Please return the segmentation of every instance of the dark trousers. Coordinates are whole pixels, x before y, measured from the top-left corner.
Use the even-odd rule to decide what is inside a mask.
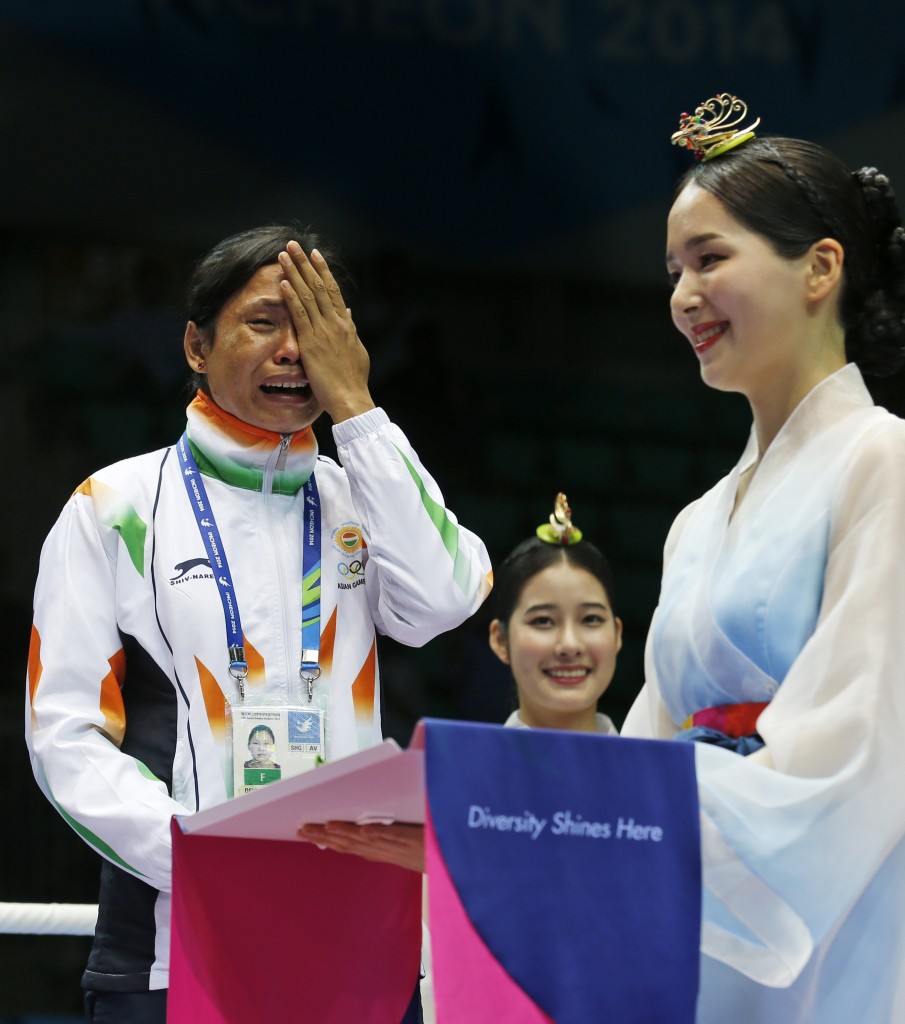
[[[87,1024],[166,1024],[166,1009],[167,989],[139,992],[110,992],[86,991],[84,995],[84,1004]]]
[[[400,1024],[423,1024],[423,1017],[420,990],[420,979],[419,979],[409,1006]]]
[[[166,1024],[166,990],[155,990],[146,992],[126,993],[86,991],[83,997],[87,1024]],[[420,995],[420,986],[416,986],[415,992],[401,1024],[423,1024],[423,1019]]]

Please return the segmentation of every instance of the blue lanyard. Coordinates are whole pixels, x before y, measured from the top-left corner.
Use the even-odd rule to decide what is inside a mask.
[[[302,654],[300,673],[307,685],[308,701],[312,701],[314,681],[320,676],[319,657],[320,634],[321,530],[321,513],[318,489],[313,471],[305,485],[305,519],[303,545],[302,618]]]
[[[183,481],[215,579],[223,608],[230,674],[236,681],[243,701],[245,696],[244,680],[248,672],[239,608],[225,551],[202,477],[184,431],[179,442]],[[321,513],[318,491],[313,472],[305,485],[305,502],[303,550],[302,631],[302,659],[299,672],[307,684],[309,702],[313,696],[313,683],[320,676],[319,659],[320,631],[320,587]]]

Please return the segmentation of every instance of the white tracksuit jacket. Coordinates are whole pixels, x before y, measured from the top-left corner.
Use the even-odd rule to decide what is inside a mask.
[[[89,478],[71,497],[42,549],[29,660],[26,731],[34,772],[43,791],[72,827],[104,856],[98,928],[83,984],[88,988],[129,991],[166,987],[169,944],[170,820],[221,802],[231,795],[226,703],[239,697],[228,668],[223,608],[184,484],[176,445],[111,465]],[[481,539],[459,526],[401,431],[378,409],[333,426],[341,466],[318,455],[311,429],[293,435],[287,451],[278,434],[250,427],[219,409],[201,391],[188,409],[188,434],[216,518],[239,603],[249,668],[246,686],[252,700],[266,694],[294,701],[301,647],[301,544],[304,485],[313,465],[322,507],[321,570],[321,681],[329,684],[330,760],[381,741],[375,630],[415,647],[463,622],[490,592],[490,564]]]

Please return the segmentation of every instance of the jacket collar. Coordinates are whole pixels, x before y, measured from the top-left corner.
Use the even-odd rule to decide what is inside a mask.
[[[291,435],[284,435],[253,426],[224,411],[204,391],[199,390],[187,409],[187,431],[189,442],[199,468],[203,474],[233,486],[263,492],[268,469],[273,473],[272,493],[295,495],[313,473],[318,453],[317,444],[312,428],[308,427]],[[288,449],[280,456],[279,449],[285,438],[289,439]]]

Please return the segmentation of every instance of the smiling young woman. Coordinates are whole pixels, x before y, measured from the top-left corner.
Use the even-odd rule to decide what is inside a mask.
[[[843,248],[832,238],[816,239],[802,254],[788,258],[779,254],[771,241],[741,224],[715,195],[691,181],[679,193],[668,216],[667,267],[673,286],[670,308],[676,328],[688,338],[700,363],[702,379],[711,387],[744,394],[751,405],[761,448],[765,450],[789,414],[814,385],[845,365],[845,338],[837,315],[843,264]]]
[[[667,225],[667,268],[673,284],[671,317],[693,349],[706,385],[746,395],[753,415],[750,439],[735,470],[679,514],[666,541],[660,598],[648,638],[644,685],[623,726],[622,735],[696,742],[705,892],[698,1023],[891,1024],[905,1019],[905,810],[899,790],[905,771],[905,690],[900,679],[905,658],[905,423],[872,403],[861,371],[888,374],[901,367],[905,351],[905,232],[888,180],[873,167],[851,173],[833,154],[809,142],[725,129],[745,105],[724,93],[685,116],[674,141],[689,142],[703,159],[680,181]]]
[[[553,728],[613,735],[617,732],[610,718],[598,711],[598,702],[612,681],[622,640],[622,623],[613,610],[613,576],[607,561],[596,546],[577,535],[563,494],[559,514],[568,518],[559,534],[545,540],[537,535],[522,542],[504,560],[495,572],[494,617],[489,628],[489,645],[498,658],[510,667],[519,705],[506,722],[510,726]]]

